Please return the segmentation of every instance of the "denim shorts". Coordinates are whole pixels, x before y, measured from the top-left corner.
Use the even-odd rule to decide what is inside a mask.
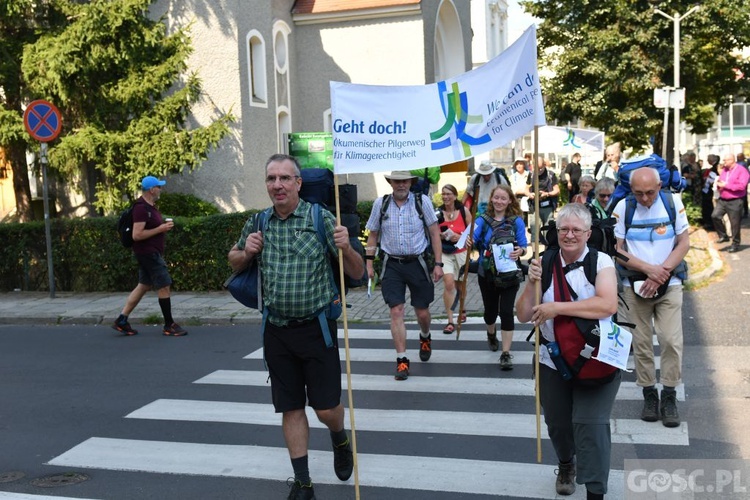
[[[138,279],[139,283],[149,286],[156,290],[172,285],[172,280],[169,274],[166,263],[162,256],[158,253],[150,253],[148,254],[135,254],[139,267],[139,274]]]

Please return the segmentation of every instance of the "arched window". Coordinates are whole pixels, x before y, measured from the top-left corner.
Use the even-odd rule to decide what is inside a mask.
[[[267,107],[268,102],[266,64],[265,43],[263,38],[259,32],[255,30],[251,30],[247,36],[247,57],[248,77],[250,101],[251,106]]]
[[[439,81],[462,74],[466,69],[464,45],[462,31],[458,14],[453,1],[449,0],[443,0],[439,6],[435,29],[434,54],[435,81]]]

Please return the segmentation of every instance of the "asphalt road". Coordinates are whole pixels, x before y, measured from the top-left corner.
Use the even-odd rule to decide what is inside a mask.
[[[117,336],[107,326],[0,326],[0,477],[17,470],[25,477],[0,484],[0,498],[31,498],[3,494],[51,495],[56,498],[125,499],[253,499],[284,498],[288,490],[284,482],[291,473],[280,429],[270,409],[259,412],[272,420],[271,424],[199,418],[165,409],[174,402],[209,402],[222,417],[228,414],[225,404],[270,404],[270,395],[258,350],[260,341],[256,326],[192,327],[188,338],[166,338],[146,330],[136,337]],[[463,331],[461,341],[436,333],[434,358],[427,364],[417,361],[415,334],[411,334],[412,377],[406,382],[392,381],[392,345],[385,325],[358,325],[350,333],[354,395],[361,457],[361,498],[460,499],[486,498],[491,490],[495,498],[553,498],[555,456],[547,439],[542,440],[543,464],[538,466],[531,426],[534,404],[528,390],[530,367],[525,360],[530,348],[519,341],[514,348],[516,367],[512,372],[500,372],[477,327]],[[635,377],[626,374],[613,414],[618,422],[612,460],[613,471],[622,471],[625,458],[699,459],[748,457],[748,446],[743,424],[749,408],[748,342],[743,333],[748,307],[736,307],[747,300],[739,273],[735,270],[722,282],[686,295],[685,401],[680,403],[684,428],[672,429],[639,421],[640,401],[626,394]],[[353,482],[338,484],[324,456],[312,471],[318,499],[354,499]],[[88,475],[88,481],[49,489],[34,486],[31,480],[69,472]],[[117,446],[140,448],[146,443],[166,443],[165,448],[124,465]],[[330,447],[325,429],[311,429],[311,458],[314,464]],[[254,470],[235,456],[238,446],[258,447],[247,453],[261,454],[261,465]],[[612,472],[610,498],[622,498],[622,472]],[[231,378],[254,372],[258,381],[235,386]],[[190,444],[186,451],[172,457],[174,443]],[[81,459],[71,455],[91,449],[100,453]],[[727,322],[727,306],[738,309],[735,321]],[[439,381],[437,388],[420,388],[420,384]],[[371,473],[383,465],[387,473]],[[161,470],[157,463],[170,456]],[[574,498],[584,498],[581,487]]]

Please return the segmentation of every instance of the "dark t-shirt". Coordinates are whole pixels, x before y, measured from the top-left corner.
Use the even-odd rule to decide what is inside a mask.
[[[153,206],[149,204],[141,196],[136,202],[133,209],[133,223],[145,222],[145,229],[153,229],[163,224],[163,220],[159,211]],[[163,255],[165,248],[165,233],[161,233],[144,240],[134,241],[133,248],[134,253],[139,254],[159,253]]]
[[[550,192],[553,190],[558,181],[556,174],[545,167],[544,172],[539,174],[539,191]],[[558,203],[558,196],[550,197],[544,200],[540,200],[540,207],[544,208],[551,205],[554,209]],[[533,188],[533,173],[529,173],[527,180],[527,185]],[[533,210],[531,200],[529,203],[530,207],[530,214]]]
[[[570,176],[571,181],[575,188],[577,187],[581,177],[582,171],[580,163],[571,162],[565,167],[564,173]]]

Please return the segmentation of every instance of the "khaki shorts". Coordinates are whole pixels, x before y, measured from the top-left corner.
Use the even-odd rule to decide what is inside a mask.
[[[442,254],[442,260],[444,264],[443,271],[444,274],[450,274],[457,278],[464,267],[467,259],[468,251],[464,251],[451,254]]]

